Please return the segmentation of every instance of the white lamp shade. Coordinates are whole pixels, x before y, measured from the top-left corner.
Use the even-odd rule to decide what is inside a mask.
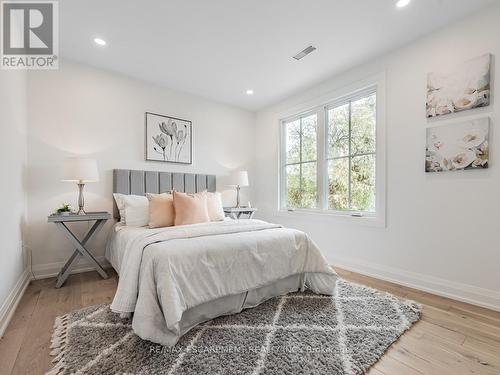
[[[230,175],[229,180],[229,186],[237,186],[244,187],[249,186],[248,173],[247,171],[235,171]]]
[[[99,181],[99,176],[98,172],[97,163],[95,159],[82,158],[66,158],[64,162],[63,171],[63,181],[72,182],[80,182],[86,183],[91,182],[95,182]]]

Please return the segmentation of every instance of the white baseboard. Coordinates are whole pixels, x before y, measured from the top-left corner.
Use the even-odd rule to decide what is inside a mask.
[[[57,276],[59,272],[63,266],[66,262],[65,260],[64,262],[60,262],[44,264],[34,265],[32,271],[36,279],[43,279]],[[73,274],[91,271],[95,269],[89,263],[86,259],[82,258],[81,257],[73,269],[72,268],[71,274]],[[100,256],[95,258],[101,265],[104,268],[110,268],[111,266],[104,256]]]
[[[0,308],[0,338],[3,337],[6,330],[21,299],[24,294],[29,283],[31,279],[31,275],[29,273],[26,269],[21,275],[4,303]]]
[[[493,310],[500,311],[500,292],[493,290],[487,289],[447,280],[427,275],[380,265],[378,264],[371,264],[352,259],[340,258],[332,258],[331,263],[335,266],[364,275],[391,282],[423,291]]]

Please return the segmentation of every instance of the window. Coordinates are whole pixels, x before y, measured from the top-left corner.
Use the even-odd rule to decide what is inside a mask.
[[[301,115],[290,117],[282,122],[281,209],[294,210],[322,211],[340,214],[374,216],[383,210],[383,202],[380,198],[383,194],[383,171],[379,171],[377,166],[384,166],[380,159],[384,156],[382,150],[378,150],[379,143],[376,139],[380,133],[379,125],[380,117],[377,109],[380,104],[380,98],[377,91],[378,86],[371,87],[318,107]]]
[[[284,126],[286,135],[285,140],[286,153],[284,166],[287,190],[287,207],[292,208],[317,208],[317,202],[317,114],[310,114],[284,123]]]
[[[375,212],[375,201],[376,191],[375,187],[376,159],[376,92],[359,98],[344,102],[327,109],[327,149],[328,191],[328,210],[349,211]]]

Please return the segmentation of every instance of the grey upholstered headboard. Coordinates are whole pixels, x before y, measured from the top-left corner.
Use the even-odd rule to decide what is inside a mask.
[[[216,175],[195,174],[163,172],[120,169],[113,169],[113,193],[118,193],[130,195],[144,195],[147,193],[160,193],[169,191],[173,189],[181,192],[192,193],[200,192],[206,190],[212,192],[216,191]],[[114,217],[119,219],[119,214],[115,203],[114,206]]]

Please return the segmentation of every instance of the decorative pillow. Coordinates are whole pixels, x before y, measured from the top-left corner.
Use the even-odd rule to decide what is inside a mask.
[[[119,211],[120,218],[120,222],[125,225],[125,204],[122,199],[123,194],[113,193],[113,196],[116,204]]]
[[[146,196],[149,201],[149,227],[152,228],[168,227],[174,225],[175,215],[173,200],[172,194],[168,193],[157,194],[147,193]]]
[[[120,220],[124,225],[131,226],[135,226],[139,227],[148,225],[149,221],[149,203],[148,199],[144,196],[118,194],[113,194],[118,208],[120,212]]]
[[[224,220],[225,216],[223,208],[221,193],[219,192],[213,192],[215,193],[205,191],[204,193],[207,195],[207,208],[210,221],[220,221]]]
[[[175,212],[175,225],[183,225],[210,222],[210,218],[208,214],[207,203],[207,194],[191,194],[181,193],[174,190],[173,193],[173,201]]]

